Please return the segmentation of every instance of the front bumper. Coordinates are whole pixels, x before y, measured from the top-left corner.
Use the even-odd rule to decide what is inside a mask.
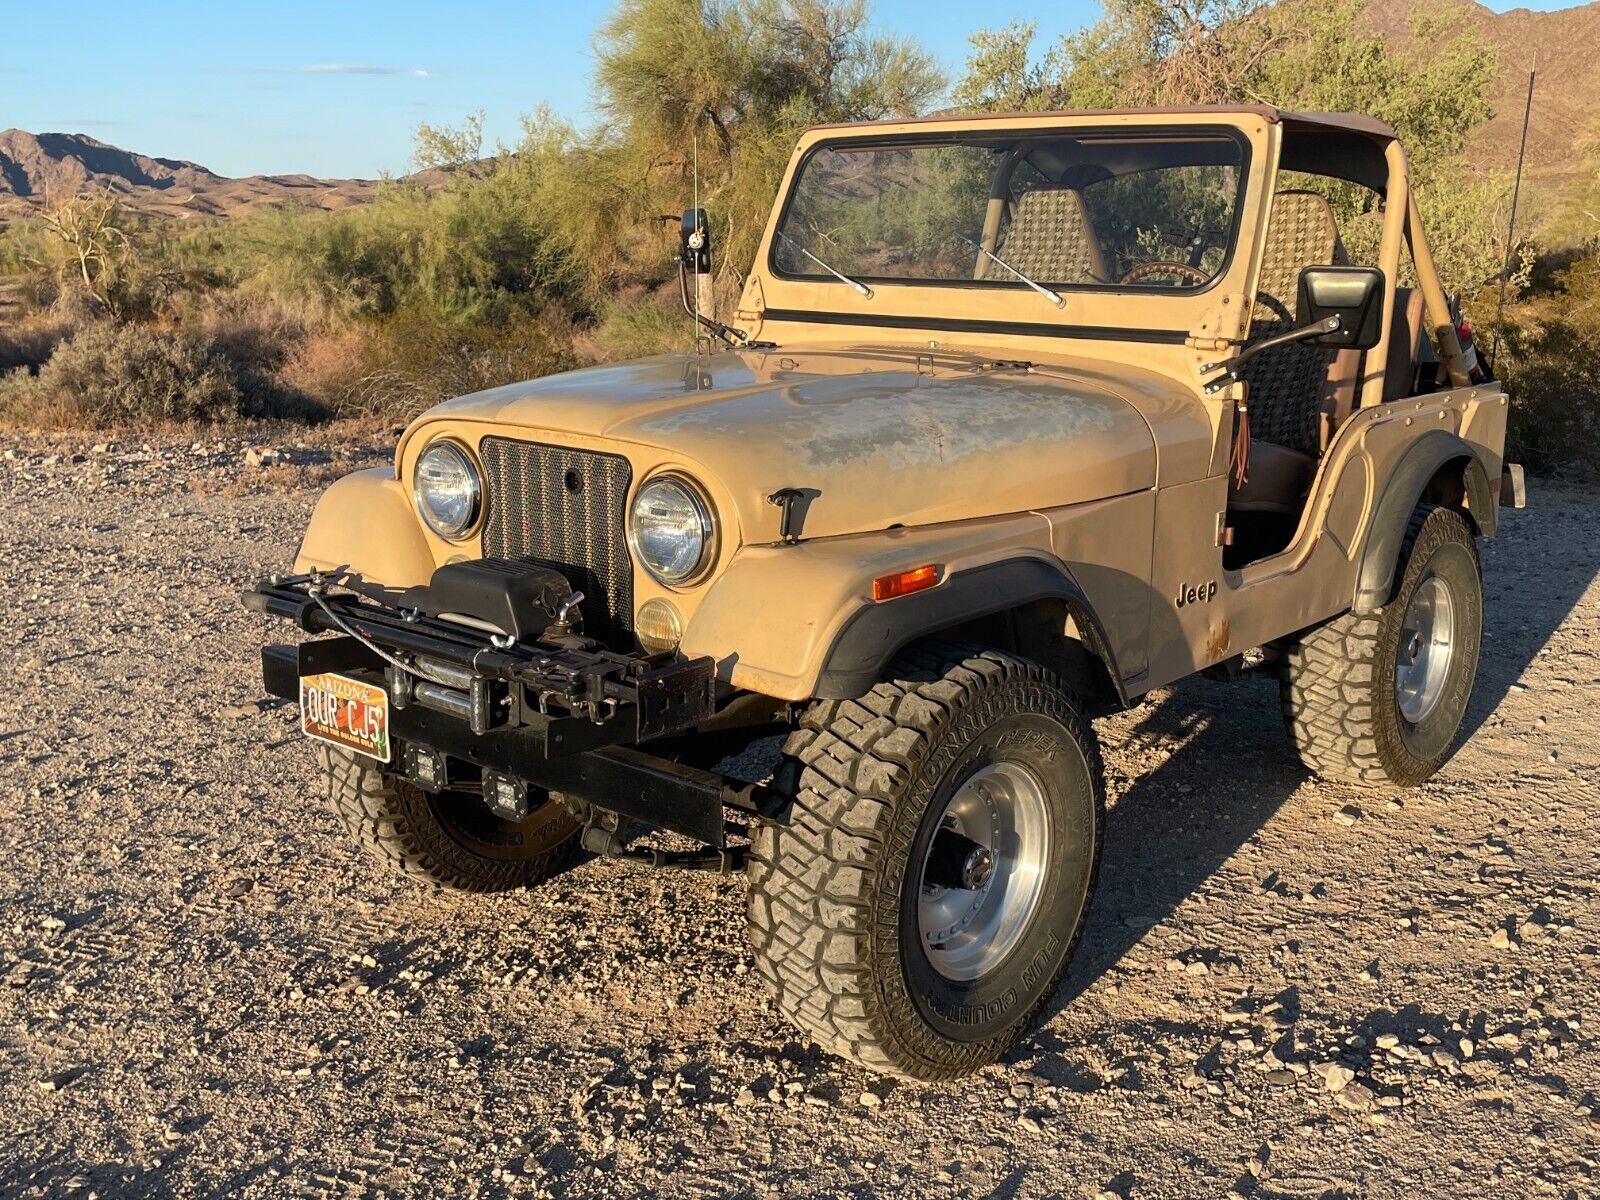
[[[319,579],[273,579],[244,592],[243,601],[250,610],[291,620],[305,633],[337,636],[263,648],[263,681],[268,693],[298,701],[300,677],[334,672],[384,687],[390,698],[390,735],[397,747],[392,766],[426,787],[438,784],[418,769],[417,747],[443,757],[447,780],[485,785],[492,775],[578,799],[594,809],[669,830],[718,848],[726,846],[729,808],[739,821],[771,815],[767,790],[640,750],[638,744],[690,733],[716,711],[716,684],[711,659],[677,662],[620,654],[573,642],[514,642],[471,627],[346,593],[330,594]]]

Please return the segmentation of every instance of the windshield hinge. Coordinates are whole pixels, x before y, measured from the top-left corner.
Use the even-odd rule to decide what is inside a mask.
[[[1214,352],[1225,350],[1237,344],[1236,340],[1224,337],[1190,334],[1185,339],[1184,344],[1186,348],[1199,351]]]

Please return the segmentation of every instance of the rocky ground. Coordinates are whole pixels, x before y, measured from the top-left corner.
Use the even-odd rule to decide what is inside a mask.
[[[1600,795],[1600,496],[1541,484],[1485,552],[1489,633],[1467,743],[1425,789],[1389,798],[1307,779],[1287,749],[1271,685],[1187,683],[1102,726],[1113,801],[1101,888],[1081,954],[1043,1024],[1003,1061],[959,1085],[893,1085],[815,1052],[773,1015],[742,940],[742,880],[588,864],[540,891],[485,900],[426,893],[360,859],[313,796],[312,759],[290,708],[258,702],[256,647],[285,631],[237,605],[237,588],[288,561],[322,479],[385,454],[384,450],[293,450],[271,466],[247,466],[241,441],[17,445],[0,460],[0,600],[9,622],[0,673],[0,1196],[815,1196],[1181,1197],[1594,1196],[1600,1193]]]

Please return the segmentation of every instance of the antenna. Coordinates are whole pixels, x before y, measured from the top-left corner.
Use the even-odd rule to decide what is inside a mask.
[[[692,140],[693,207],[698,215],[700,207],[698,160],[698,128],[695,128]],[[695,343],[698,350],[701,338],[700,291],[698,273],[694,293],[694,309],[693,314]]]
[[[1536,58],[1529,72],[1524,117],[1521,133],[1516,175],[1508,224],[1507,239],[1498,292],[1495,332],[1492,348],[1488,361],[1496,376],[1501,375],[1498,366],[1498,351],[1503,330],[1503,312],[1511,258],[1515,245],[1514,237],[1525,157],[1527,140],[1536,75]]]

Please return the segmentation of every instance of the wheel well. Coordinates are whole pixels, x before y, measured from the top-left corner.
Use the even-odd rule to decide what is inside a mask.
[[[1071,602],[1056,598],[1044,598],[968,619],[926,633],[919,640],[964,642],[1008,652],[1047,667],[1095,711],[1116,711],[1124,707],[1112,677],[1093,619]]]
[[[1493,503],[1492,498],[1486,490],[1481,497],[1475,495],[1475,481],[1473,469],[1477,461],[1468,455],[1462,455],[1446,462],[1439,467],[1424,488],[1419,500],[1441,506],[1460,509],[1467,515],[1475,536],[1486,536],[1482,508],[1484,502]],[[1475,474],[1482,476],[1481,467]]]
[[[1468,458],[1461,457],[1442,464],[1424,488],[1418,500],[1446,507],[1465,507],[1466,495],[1465,474]]]

